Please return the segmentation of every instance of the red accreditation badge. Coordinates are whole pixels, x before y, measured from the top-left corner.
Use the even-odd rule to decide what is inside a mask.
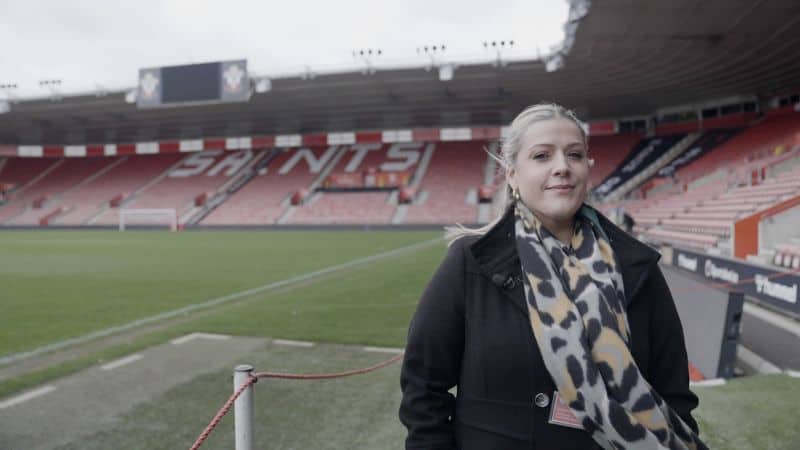
[[[552,424],[579,429],[584,429],[578,419],[564,402],[560,396],[559,392],[555,390],[553,397],[553,401],[551,405],[551,409],[548,422]]]

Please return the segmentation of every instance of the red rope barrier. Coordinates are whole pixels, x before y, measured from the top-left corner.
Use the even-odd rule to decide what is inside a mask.
[[[190,450],[197,450],[206,440],[210,434],[228,412],[234,404],[235,400],[248,388],[257,382],[258,378],[274,378],[285,379],[308,380],[329,379],[346,377],[371,372],[387,366],[399,360],[403,357],[403,353],[400,354],[380,363],[365,368],[335,373],[311,374],[300,374],[265,372],[259,372],[254,374],[229,398],[200,435]]]
[[[275,378],[284,379],[307,380],[313,380],[339,378],[366,373],[376,370],[389,365],[397,361],[403,357],[403,352],[390,359],[366,368],[342,372],[325,374],[296,374],[286,373],[264,372],[258,372],[252,375],[257,378]]]

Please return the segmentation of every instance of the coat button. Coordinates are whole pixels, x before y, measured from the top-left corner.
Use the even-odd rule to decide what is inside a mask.
[[[541,408],[544,408],[548,406],[550,401],[549,397],[545,394],[543,393],[539,393],[535,395],[534,400],[535,405]]]

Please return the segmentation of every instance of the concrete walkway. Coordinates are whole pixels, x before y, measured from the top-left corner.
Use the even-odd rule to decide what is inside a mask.
[[[121,416],[141,404],[161,395],[170,389],[185,383],[198,376],[233,367],[247,360],[248,355],[264,350],[269,340],[265,338],[243,338],[195,333],[123,358],[90,368],[0,401],[0,450],[42,450],[55,448],[110,426]]]

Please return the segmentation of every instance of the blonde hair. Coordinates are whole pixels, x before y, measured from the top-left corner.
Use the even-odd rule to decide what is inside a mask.
[[[519,114],[512,122],[509,127],[507,136],[502,142],[499,156],[489,153],[490,157],[494,158],[499,163],[499,169],[505,173],[515,166],[518,154],[521,150],[522,138],[530,125],[537,122],[561,118],[570,120],[580,129],[585,145],[588,149],[588,132],[586,124],[580,121],[573,112],[560,105],[553,103],[540,103],[528,107]],[[494,219],[484,226],[477,228],[469,228],[459,224],[453,226],[445,227],[445,238],[448,242],[448,246],[461,237],[468,236],[483,235],[498,223],[512,204],[511,188],[506,180],[499,191],[494,203],[501,205]]]

